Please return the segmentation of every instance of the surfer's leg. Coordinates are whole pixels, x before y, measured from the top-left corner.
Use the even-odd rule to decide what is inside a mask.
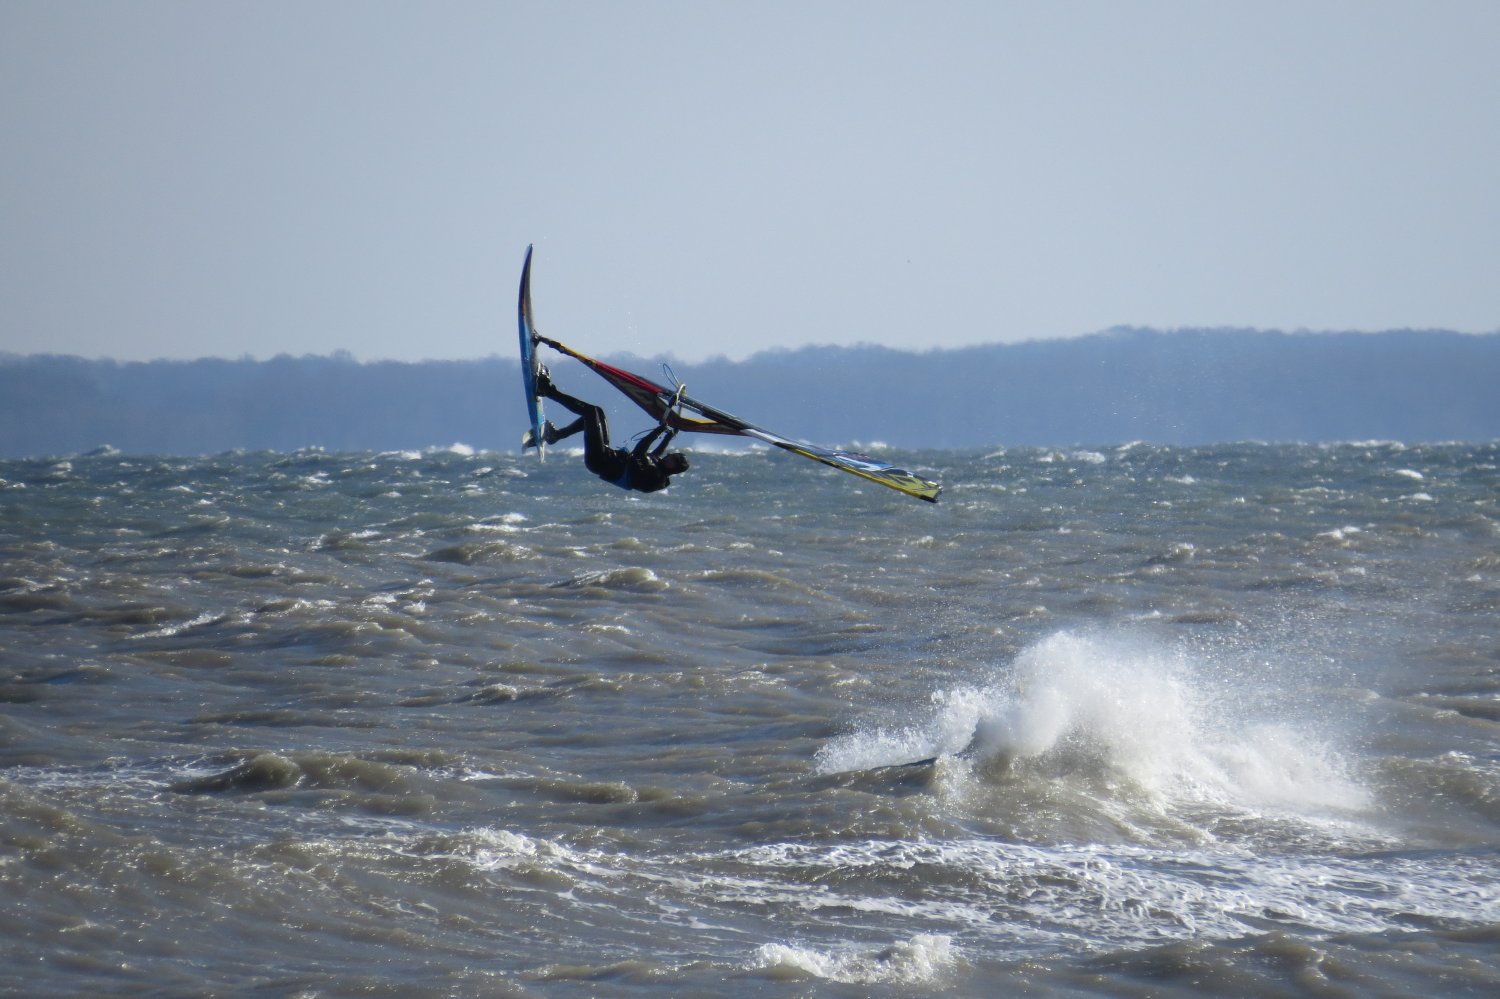
[[[546,397],[556,401],[579,415],[579,420],[556,432],[556,437],[560,439],[582,431],[586,436],[587,447],[591,449],[595,447],[609,448],[609,436],[605,411],[600,407],[574,398],[552,388]]]
[[[596,474],[604,475],[614,469],[616,462],[614,449],[610,447],[606,415],[603,409],[597,406],[584,404],[587,410],[576,422],[582,425],[585,445],[585,465]]]
[[[606,414],[601,407],[578,399],[560,391],[552,382],[545,374],[539,379],[537,387],[539,394],[560,404],[578,415],[579,419],[568,426],[549,434],[549,444],[582,431],[585,436],[585,463],[597,472],[596,466],[602,467],[612,460],[613,451],[610,445]]]
[[[585,450],[602,449],[609,449],[606,416],[599,407],[592,407],[593,411],[585,414],[563,428],[557,428],[548,421],[545,432],[546,442],[550,445],[581,432],[585,434]]]
[[[586,454],[602,453],[610,450],[609,436],[606,415],[603,409],[597,406],[587,405],[588,411],[581,415],[579,422],[585,435],[585,444]]]
[[[610,446],[606,414],[602,408],[567,395],[549,386],[547,397],[561,404],[579,415],[579,419],[566,427],[555,431],[556,440],[581,432],[585,434],[586,450],[589,454],[599,450],[608,450]]]
[[[549,419],[544,428],[545,441],[549,446],[584,430],[587,422],[586,418],[581,417],[561,429],[554,426]]]
[[[566,394],[559,390],[544,371],[537,381],[537,391],[539,395],[557,402],[581,417],[590,417],[590,411],[598,409],[598,407]]]

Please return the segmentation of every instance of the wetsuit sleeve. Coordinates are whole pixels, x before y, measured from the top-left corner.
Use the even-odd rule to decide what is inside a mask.
[[[632,453],[634,458],[659,458],[664,452],[678,432],[675,428],[669,428],[664,425],[659,425],[647,434],[635,447]],[[666,434],[653,451],[652,445],[662,434]]]
[[[660,458],[674,439],[678,432],[676,428],[669,428],[660,442],[652,452],[652,457],[656,458]]]

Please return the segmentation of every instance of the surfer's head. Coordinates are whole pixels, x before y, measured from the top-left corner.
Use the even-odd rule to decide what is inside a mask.
[[[686,455],[681,452],[672,452],[663,457],[660,464],[661,469],[669,475],[675,475],[688,470],[689,464]]]

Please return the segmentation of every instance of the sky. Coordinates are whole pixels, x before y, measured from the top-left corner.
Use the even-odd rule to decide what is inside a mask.
[[[1494,0],[1207,0],[604,2],[215,2],[2,0],[0,21],[0,351],[143,360],[348,353],[361,360],[473,359],[514,352],[516,283],[527,244],[536,244],[532,294],[541,331],[589,352],[739,359],[770,348],[863,343],[922,349],[1081,335],[1120,325],[1330,330],[1500,330],[1500,10]]]

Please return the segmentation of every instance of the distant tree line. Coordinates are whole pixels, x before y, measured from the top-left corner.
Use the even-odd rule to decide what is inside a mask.
[[[673,365],[693,395],[781,433],[829,444],[884,442],[893,446],[959,448],[1004,445],[1108,444],[1132,440],[1190,444],[1242,440],[1309,442],[1378,439],[1425,441],[1500,439],[1500,333],[1477,336],[1438,331],[1362,333],[1288,333],[1221,329],[1164,332],[1124,327],[1081,338],[914,352],[867,346],[768,351],[738,362],[721,359]],[[204,454],[239,449],[397,450],[462,443],[483,449],[517,449],[524,422],[517,363],[510,359],[361,363],[343,354],[270,359],[121,362],[49,355],[0,355],[0,457],[66,455],[109,445],[128,453]],[[619,438],[645,426],[644,419],[595,376],[559,358],[553,375],[567,390],[610,406]],[[658,375],[656,360],[614,359],[650,377]]]

